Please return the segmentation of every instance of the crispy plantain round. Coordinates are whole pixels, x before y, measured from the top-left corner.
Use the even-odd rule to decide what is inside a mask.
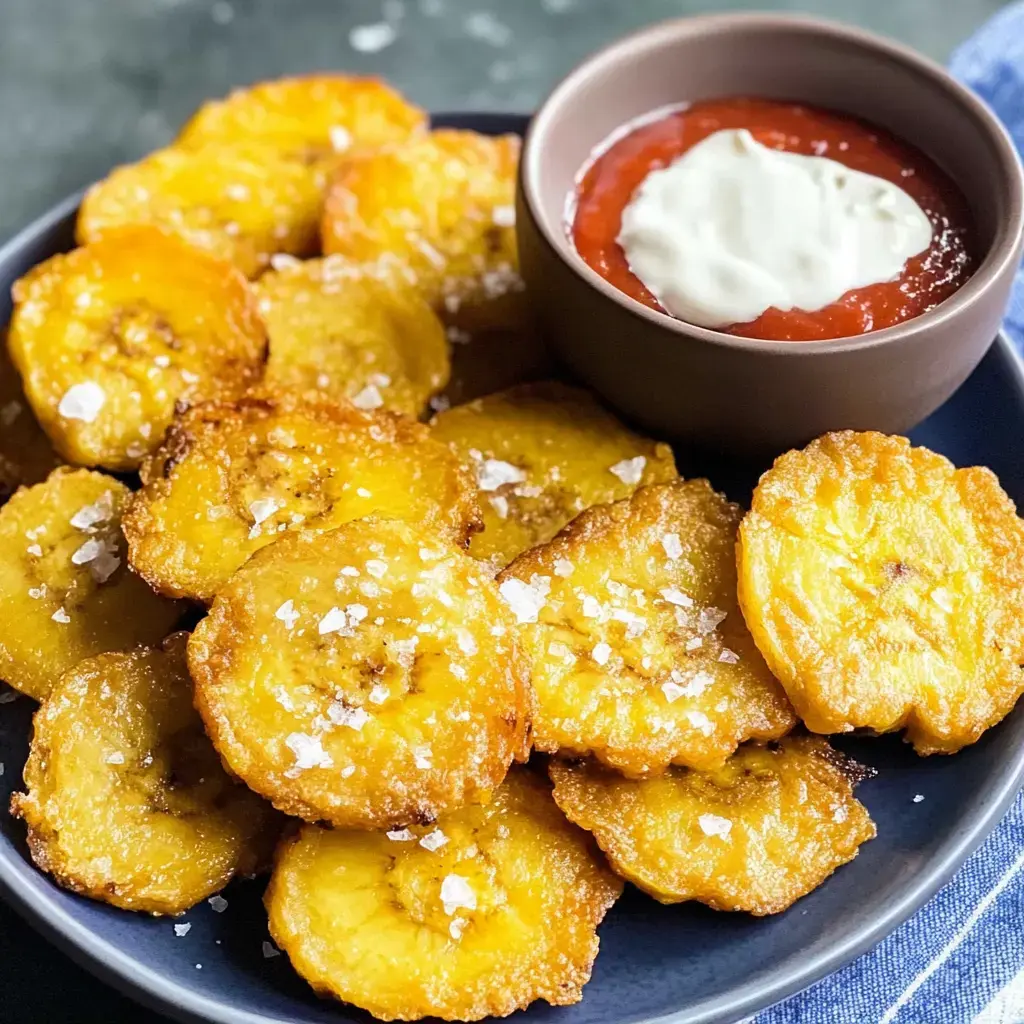
[[[340,827],[376,828],[429,820],[499,785],[512,759],[527,756],[531,697],[528,666],[512,619],[480,564],[435,534],[396,520],[371,518],[354,521],[327,533],[297,532],[252,557],[218,593],[208,617],[199,624],[189,644],[189,667],[196,684],[196,701],[215,746],[233,772],[287,813]]]
[[[453,544],[464,545],[480,524],[473,480],[445,446],[431,438],[427,427],[400,416],[330,403],[313,396],[266,393],[233,403],[196,406],[176,422],[160,451],[142,466],[143,489],[135,495],[123,521],[132,566],[160,592],[207,602],[249,556],[295,528],[328,529],[370,514],[407,518],[444,534]]]
[[[102,655],[81,662],[62,677],[35,716],[32,744],[24,773],[26,792],[13,795],[11,810],[28,824],[28,844],[34,862],[67,889],[121,908],[157,914],[179,914],[223,887],[236,872],[251,872],[268,833],[279,828],[278,817],[266,803],[226,775],[191,703],[192,690],[184,659],[186,634],[175,634],[158,647]]]
[[[315,390],[334,400],[350,400],[362,409],[384,408],[418,417],[430,397],[446,384],[451,370],[445,329],[433,310],[414,288],[399,281],[390,284],[373,278],[341,258],[331,257],[282,267],[263,274],[256,286],[261,312],[270,334],[270,353],[265,379],[268,386],[282,389]]]
[[[465,806],[439,819],[434,826],[399,830],[387,834],[326,830],[311,824],[283,843],[266,897],[271,933],[298,971],[318,992],[351,1002],[383,1020],[416,1020],[427,1016],[466,1021],[509,1014],[540,998],[555,1006],[578,1002],[598,951],[597,927],[622,890],[622,884],[606,867],[585,834],[566,821],[552,801],[548,786],[526,769],[513,769],[490,803]]]
[[[324,250],[361,262],[398,258],[412,272],[428,300],[461,330],[475,331],[521,323],[525,316],[514,231],[514,191],[521,140],[514,136],[487,137],[470,131],[438,130],[398,145],[352,155],[340,168],[327,194],[322,232]]]
[[[183,128],[175,144],[185,148],[200,148],[213,145],[262,143],[283,157],[305,163],[326,163],[332,165],[351,147],[378,146],[403,141],[427,128],[427,113],[409,103],[382,79],[338,74],[315,74],[262,82],[233,92],[225,98],[205,103]]]
[[[781,912],[822,883],[838,867],[855,858],[860,845],[876,836],[876,829],[865,807],[853,796],[853,788],[868,772],[817,737],[789,736],[774,744],[745,744],[718,769],[708,772],[676,767],[656,779],[630,780],[595,762],[549,764],[555,800],[571,821],[592,832],[617,873],[663,903],[697,900],[717,910],[746,911],[759,916]]]
[[[173,147],[154,152],[137,163],[118,167],[86,193],[79,211],[75,234],[80,245],[93,242],[113,229],[133,225],[150,225],[161,229],[223,261],[232,263],[248,277],[258,276],[276,252],[307,257],[318,249],[318,226],[326,180],[323,169],[283,158],[268,146],[219,146],[190,150]]]
[[[0,510],[0,623],[0,679],[37,700],[44,699],[59,676],[78,661],[105,652],[161,640],[182,617],[184,606],[159,597],[125,565],[125,542],[120,530],[121,513],[130,492],[119,480],[96,472],[58,468],[42,483],[20,490]]]
[[[20,486],[29,486],[44,480],[61,462],[49,439],[34,416],[17,372],[9,357],[6,334],[0,331],[0,504],[7,500]]]
[[[499,575],[500,591],[515,611],[534,662],[533,682],[536,691],[535,744],[541,751],[594,756],[630,776],[657,774],[673,763],[698,768],[716,768],[746,739],[778,739],[797,722],[783,692],[755,648],[737,607],[734,546],[741,512],[702,480],[651,485],[638,490],[631,498],[586,510],[552,541],[521,555]]]
[[[740,604],[755,641],[810,729],[827,734],[865,727],[880,733],[902,729],[919,754],[952,753],[973,742],[1008,713],[1024,690],[1024,526],[992,471],[982,468],[956,469],[948,460],[901,437],[848,431],[825,435],[802,450],[785,453],[761,479],[739,535]]]
[[[15,284],[9,346],[34,412],[62,455],[71,462],[122,471],[137,468],[143,456],[157,448],[178,406],[202,399],[239,394],[261,374],[267,336],[247,281],[234,268],[152,227],[133,227],[109,233],[102,240],[40,264]]]
[[[526,549],[547,542],[583,509],[627,497],[640,485],[670,481],[677,476],[671,448],[635,435],[583,390],[552,381],[520,386],[441,413],[431,422],[434,436],[453,445],[475,476],[482,495],[485,530],[471,540],[470,553],[501,568]]]

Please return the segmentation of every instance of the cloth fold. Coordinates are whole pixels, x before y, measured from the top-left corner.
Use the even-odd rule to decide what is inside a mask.
[[[800,994],[752,1018],[753,1024],[1024,1024],[1024,794],[1020,794],[1010,811],[964,867],[925,907],[865,955]],[[1024,3],[1013,3],[994,17],[952,55],[950,70],[986,100],[1008,128],[1020,151],[1024,152]],[[1024,270],[1018,272],[1004,327],[1024,353]]]

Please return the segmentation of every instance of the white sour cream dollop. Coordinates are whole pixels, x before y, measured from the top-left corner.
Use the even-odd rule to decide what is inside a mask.
[[[932,238],[932,223],[914,200],[896,185],[828,159],[778,151],[759,144],[746,129],[716,131],[667,167],[650,172],[626,206],[618,239],[632,271],[670,314],[690,323],[712,328],[754,320],[769,308],[817,310],[835,302],[849,290],[892,280],[900,274],[907,259],[928,248]]]

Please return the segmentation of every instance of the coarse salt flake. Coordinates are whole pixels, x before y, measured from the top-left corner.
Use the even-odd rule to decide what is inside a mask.
[[[352,137],[350,131],[343,126],[337,125],[329,128],[329,137],[332,150],[337,153],[343,152],[351,146],[352,142]]]
[[[602,666],[606,665],[611,655],[612,649],[606,642],[600,642],[594,646],[590,656],[598,665]]]
[[[334,605],[320,620],[318,624],[318,634],[323,635],[339,631],[348,627],[348,617],[345,611]]]
[[[540,611],[546,603],[551,581],[549,577],[534,575],[528,583],[515,577],[511,577],[502,582],[499,587],[500,594],[512,610],[520,624],[536,622]]]
[[[215,913],[223,913],[229,905],[227,900],[223,897],[219,895],[214,895],[207,900],[208,904]]]
[[[63,605],[51,615],[51,619],[56,622],[62,624],[70,623],[71,620]]]
[[[274,946],[270,941],[263,941],[262,946],[262,954],[265,959],[270,959],[281,955],[281,951]]]
[[[300,613],[295,610],[293,600],[289,599],[280,605],[275,613],[275,618],[279,620],[284,624],[286,629],[291,630],[300,617]]]
[[[923,802],[925,798],[923,794],[916,794],[913,798],[913,803],[918,803]]]
[[[429,851],[434,852],[444,846],[448,842],[448,838],[440,829],[436,829],[419,839],[419,845]]]
[[[357,26],[351,29],[348,37],[350,46],[356,51],[364,53],[376,53],[384,49],[393,43],[397,37],[397,31],[392,25],[385,21]]]
[[[556,558],[554,565],[554,571],[555,575],[564,578],[571,576],[575,568],[574,564],[569,560],[565,558]]]
[[[188,934],[192,926],[191,923],[185,922],[187,923],[175,923],[173,926],[174,932],[177,937],[182,937]]]
[[[724,648],[721,652],[718,659],[719,662],[729,664],[734,664],[738,663],[740,659],[738,654],[730,649]]]
[[[88,381],[74,385],[66,391],[62,397],[58,406],[58,414],[66,419],[91,423],[95,421],[106,400],[105,391],[95,382]]]
[[[675,560],[681,557],[683,551],[680,539],[678,533],[667,533],[661,537],[661,543],[667,557],[671,559]]]
[[[368,559],[365,564],[365,568],[368,574],[378,579],[383,577],[387,570],[387,563],[379,559]]]
[[[384,401],[377,386],[373,384],[367,384],[356,394],[351,399],[352,404],[358,408],[366,411],[378,409],[383,405]]]
[[[487,492],[496,490],[503,485],[521,483],[526,480],[526,473],[512,464],[501,460],[493,459],[486,459],[477,466],[477,483],[480,490]]]
[[[301,733],[293,732],[286,737],[285,744],[295,756],[294,768],[301,771],[311,768],[329,768],[333,766],[333,762],[329,754],[324,750],[320,738]]]
[[[327,709],[327,717],[335,724],[349,727],[360,732],[364,726],[370,719],[370,715],[361,707],[350,708],[340,703],[334,703]]]
[[[470,631],[463,627],[456,629],[456,638],[459,649],[464,653],[468,655],[473,655],[477,653],[478,649],[476,641]]]
[[[100,523],[108,521],[113,516],[113,493],[107,490],[94,504],[84,506],[73,515],[69,521],[71,526],[79,530],[86,531]]]
[[[249,504],[248,509],[254,520],[254,525],[258,526],[271,516],[280,506],[277,500],[273,498],[255,499]]]
[[[726,837],[730,834],[732,826],[731,820],[714,814],[703,814],[698,817],[698,823],[702,831],[709,836],[715,836]]]
[[[674,586],[660,589],[660,594],[664,600],[678,607],[690,607],[694,605],[694,600]]]
[[[440,897],[446,915],[451,916],[460,908],[475,910],[477,905],[476,896],[466,878],[453,873],[446,876],[442,881],[440,891]]]
[[[714,727],[707,715],[700,711],[686,711],[685,716],[692,726],[697,729],[705,735],[710,735],[714,731]]]
[[[391,830],[386,833],[387,838],[392,841],[401,842],[413,841],[416,837],[408,828]]]
[[[609,471],[625,484],[630,486],[638,484],[642,478],[646,463],[646,457],[638,456],[631,459],[625,459],[609,467]]]

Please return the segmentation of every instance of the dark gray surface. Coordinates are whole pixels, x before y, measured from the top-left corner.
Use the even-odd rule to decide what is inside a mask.
[[[735,0],[0,0],[0,241],[69,192],[103,174],[113,163],[135,158],[170,139],[177,125],[206,97],[222,94],[234,85],[297,71],[337,68],[384,74],[429,109],[530,110],[550,85],[586,53],[631,28],[666,17],[709,10],[778,8],[833,15],[891,34],[939,59],[1003,3],[999,0],[809,0],[777,3]],[[396,40],[376,53],[357,52],[349,43],[351,29],[386,21],[394,26]]]

